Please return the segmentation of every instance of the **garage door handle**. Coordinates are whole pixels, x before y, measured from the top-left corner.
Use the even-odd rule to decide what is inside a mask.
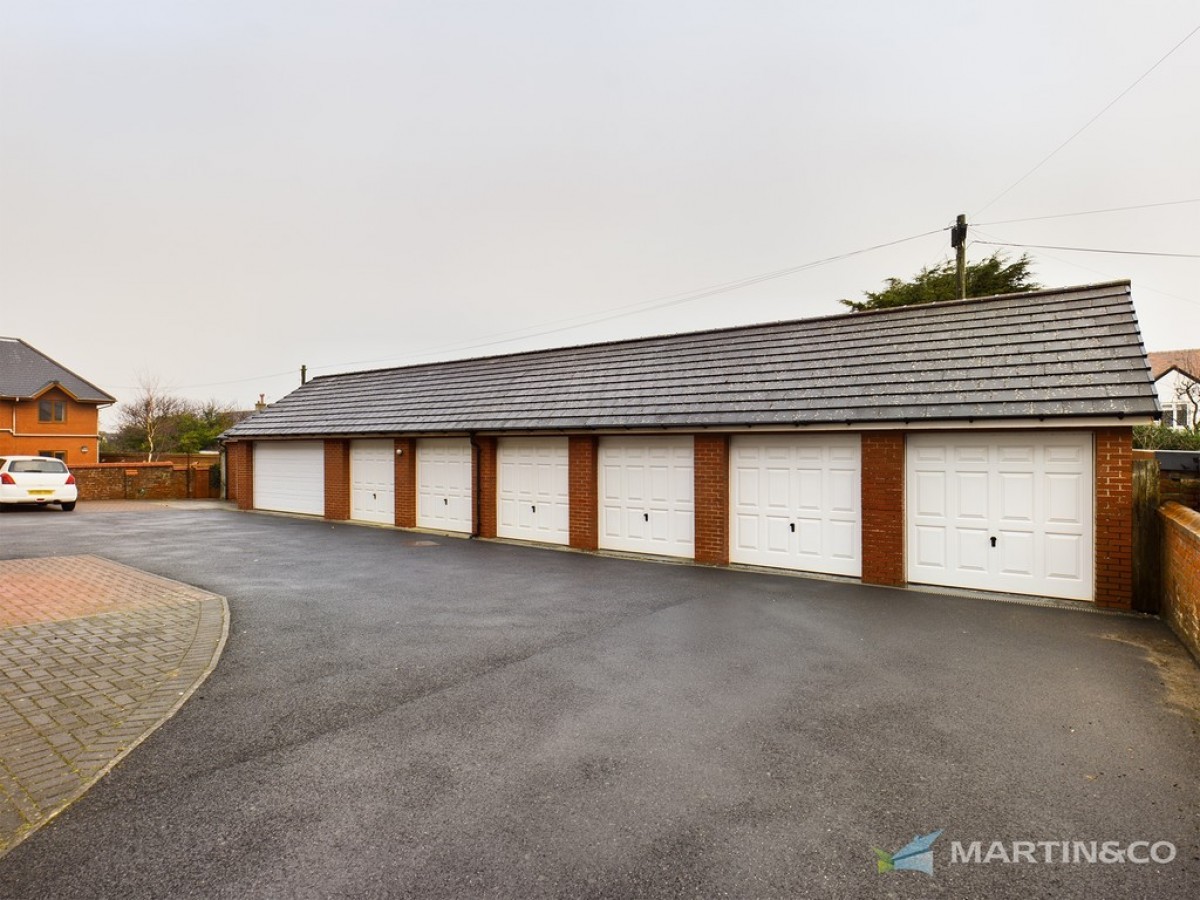
[[[444,505],[448,505],[448,498],[445,498],[443,499]]]
[[[994,535],[990,537],[990,542],[992,547],[996,547],[997,543],[997,539]]]
[[[648,513],[644,513],[644,521],[648,522],[649,518],[649,517]]]
[[[794,523],[789,523],[789,527],[791,532],[795,533],[795,523],[793,522]]]
[[[536,514],[536,505],[531,505],[531,509],[532,513]]]

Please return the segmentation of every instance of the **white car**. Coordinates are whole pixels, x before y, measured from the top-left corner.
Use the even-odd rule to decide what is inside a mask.
[[[75,479],[64,462],[56,458],[33,456],[0,456],[0,504],[30,504],[43,505],[51,503],[60,504],[63,511],[71,511],[75,508],[78,496]]]

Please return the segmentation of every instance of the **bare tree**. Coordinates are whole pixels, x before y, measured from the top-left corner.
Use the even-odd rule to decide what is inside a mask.
[[[1176,365],[1177,371],[1175,386],[1176,399],[1185,405],[1190,422],[1189,427],[1193,430],[1200,430],[1200,350],[1190,350],[1184,354]]]
[[[177,417],[186,407],[185,401],[166,393],[158,376],[141,375],[138,379],[139,393],[135,399],[121,405],[119,411],[119,429],[137,436],[139,442],[147,454],[147,461],[153,461],[155,453],[163,442],[165,434]]]

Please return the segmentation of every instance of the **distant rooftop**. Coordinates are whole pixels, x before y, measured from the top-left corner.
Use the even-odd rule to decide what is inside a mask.
[[[116,402],[115,398],[18,338],[0,337],[0,397],[29,399],[37,396],[53,385],[61,386],[66,392],[81,402],[105,404]]]
[[[1178,350],[1149,352],[1148,359],[1151,371],[1151,377],[1156,380],[1172,368],[1176,368],[1195,378],[1200,378],[1200,348]]]
[[[1128,282],[1110,283],[588,345],[318,377],[226,432],[227,438],[632,428],[781,426],[1082,417],[1152,419],[1158,412]]]

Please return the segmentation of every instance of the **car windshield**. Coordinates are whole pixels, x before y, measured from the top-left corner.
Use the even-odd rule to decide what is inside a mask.
[[[34,460],[12,460],[9,466],[9,471],[15,473],[65,473],[67,469],[64,463],[56,459],[46,458]]]

